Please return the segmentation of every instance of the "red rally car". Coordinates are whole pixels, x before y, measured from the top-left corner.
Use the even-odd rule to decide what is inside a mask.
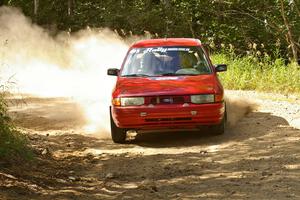
[[[134,43],[129,49],[120,70],[115,68],[108,69],[108,75],[117,76],[117,82],[112,94],[112,104],[110,108],[111,124],[111,132],[112,140],[116,143],[121,143],[125,142],[127,130],[151,130],[174,129],[196,129],[207,125],[212,134],[220,134],[224,133],[226,117],[226,109],[224,99],[224,90],[217,76],[217,72],[227,71],[227,67],[225,64],[213,65],[207,53],[199,40],[186,38],[165,38],[163,39],[154,39],[144,40]]]

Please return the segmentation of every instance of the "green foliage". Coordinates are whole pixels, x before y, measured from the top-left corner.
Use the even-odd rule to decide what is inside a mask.
[[[64,1],[58,0],[38,0],[38,12],[36,16],[34,14],[34,0],[4,0],[5,5],[20,7],[26,15],[30,17],[39,24],[45,27],[55,28],[59,30],[69,30],[76,31],[87,26],[94,27],[106,27],[116,30],[124,36],[130,35],[132,33],[138,35],[143,34],[147,31],[159,37],[195,37],[218,48],[222,44],[232,44],[236,47],[235,50],[239,55],[245,55],[245,51],[249,43],[265,43],[265,50],[270,54],[277,48],[276,44],[279,44],[279,52],[283,58],[295,58],[292,52],[292,46],[300,53],[300,0],[270,0],[266,1],[256,0],[249,1],[237,0],[222,1],[218,0],[135,0],[128,1],[122,0],[80,0],[82,1],[68,0]]]
[[[228,71],[224,73],[220,73],[220,77],[226,89],[251,90],[265,91],[270,92],[277,92],[283,94],[291,94],[291,93],[300,95],[300,69],[295,62],[288,65],[287,66],[282,58],[278,58],[272,61],[268,55],[260,56],[251,54],[244,56],[237,56],[225,51],[222,53],[213,54],[212,59],[214,63],[224,63],[228,64]]]
[[[3,99],[3,94],[1,94],[0,99],[0,159],[7,159],[12,160],[16,158],[23,158],[28,159],[32,157],[32,154],[30,150],[27,146],[27,141],[26,137],[13,126],[11,122],[10,118],[7,114],[7,106],[4,100]]]

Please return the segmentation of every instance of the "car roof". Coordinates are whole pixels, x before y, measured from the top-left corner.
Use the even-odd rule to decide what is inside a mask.
[[[199,46],[201,45],[201,41],[199,39],[189,38],[163,38],[159,39],[152,39],[142,40],[135,43],[130,47],[133,48],[139,48],[147,47],[166,46]]]

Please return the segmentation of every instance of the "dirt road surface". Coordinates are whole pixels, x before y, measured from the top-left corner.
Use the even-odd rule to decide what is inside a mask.
[[[32,146],[37,156],[33,161],[20,163],[4,163],[0,161],[0,199],[27,199],[56,200],[70,199],[74,200],[111,199],[282,199],[300,199],[300,126],[300,101],[296,97],[237,91],[226,91],[230,101],[229,105],[230,125],[223,136],[211,136],[208,131],[196,132],[176,132],[139,134],[123,145],[115,144],[109,139],[87,134],[79,128],[85,123],[79,107],[73,102],[65,99],[57,98],[27,98],[24,106],[11,106],[11,113],[16,123],[28,134]],[[253,106],[248,103],[253,101],[259,106],[248,114],[243,116]]]

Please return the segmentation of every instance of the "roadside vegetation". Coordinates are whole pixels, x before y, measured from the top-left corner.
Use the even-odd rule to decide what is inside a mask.
[[[27,159],[31,159],[33,155],[28,145],[27,137],[14,126],[11,119],[8,114],[8,107],[7,102],[5,98],[6,96],[6,91],[5,93],[6,87],[2,85],[0,87],[2,91],[0,93],[0,162],[3,161],[13,161]]]
[[[227,49],[224,45],[221,52],[213,54],[212,57],[213,63],[224,63],[228,65],[228,71],[225,73],[220,73],[220,77],[226,89],[249,90],[253,90],[278,93],[287,95],[292,94],[300,96],[300,66],[295,62],[286,63],[286,60],[280,57],[279,50],[275,50],[271,56],[268,53],[257,50],[257,44],[253,44],[249,44],[249,49],[246,55],[238,55],[234,53],[233,45],[230,45]],[[259,45],[263,47],[263,44]]]

